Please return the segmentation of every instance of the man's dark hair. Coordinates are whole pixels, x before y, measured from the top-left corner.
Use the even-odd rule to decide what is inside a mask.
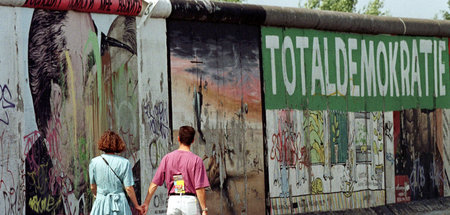
[[[46,10],[40,9],[35,9],[33,15],[29,32],[28,55],[29,83],[32,96],[38,130],[45,136],[45,131],[47,127],[47,122],[50,118],[52,113],[50,108],[51,86],[52,82],[58,84],[62,88],[63,97],[67,97],[67,91],[65,90],[66,82],[66,70],[67,66],[64,52],[66,45],[66,38],[64,37],[62,27],[64,26],[63,22],[67,16],[67,11]]]
[[[189,126],[181,126],[179,130],[179,134],[180,142],[184,144],[185,145],[190,146],[194,140],[195,134],[195,130],[193,127]]]

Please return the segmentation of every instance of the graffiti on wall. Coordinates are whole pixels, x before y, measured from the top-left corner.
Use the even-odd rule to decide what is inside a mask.
[[[307,130],[309,134],[310,154],[311,163],[316,164],[325,164],[325,133],[326,131],[324,127],[324,112],[320,111],[310,111],[309,116],[304,122],[308,124],[304,126],[310,128]]]
[[[450,191],[450,181],[448,177],[450,169],[450,154],[449,150],[450,148],[448,144],[445,144],[449,142],[450,142],[450,124],[449,126],[450,118],[450,113],[448,109],[444,109],[440,110],[436,110],[441,112],[442,116],[442,118],[436,117],[437,123],[437,127],[442,126],[442,133],[438,132],[441,131],[438,129],[437,135],[438,135],[438,145],[440,153],[442,158],[443,164],[443,169],[444,181],[447,183],[444,183],[444,196],[448,196]],[[439,138],[440,137],[442,137],[442,139]]]
[[[138,120],[139,113],[138,110],[138,88],[137,59],[136,30],[136,18],[128,16],[117,16],[109,27],[107,34],[102,33],[100,43],[101,62],[102,62],[103,95],[105,99],[108,125],[120,135],[126,144],[126,150],[120,154],[131,161],[134,181],[135,183],[134,187],[138,201],[141,202],[140,175],[140,159],[139,154],[140,150]],[[138,213],[133,207],[132,209],[134,215]]]
[[[65,31],[61,28],[64,20],[76,17],[78,15],[70,12],[49,12],[41,10],[35,10],[31,23],[29,37],[29,61],[28,59],[30,84],[37,125],[40,135],[26,154],[26,212],[32,214],[65,213],[71,214],[84,207],[85,202],[83,193],[86,191],[88,182],[78,173],[83,171],[81,166],[73,164],[78,160],[78,132],[84,133],[84,128],[77,114],[75,99],[77,101],[75,85],[75,75],[82,74],[78,69],[72,62],[77,62],[76,53],[70,54],[65,47],[71,47],[75,51],[71,46],[70,27]],[[92,20],[90,25],[84,26],[81,33],[86,44],[90,32],[94,31]],[[44,27],[43,26],[61,26],[50,32]],[[80,15],[80,19],[90,20],[90,16]],[[72,150],[75,152],[66,155],[62,157],[63,152]],[[79,200],[69,205],[69,198]],[[56,51],[46,51],[54,45]],[[82,48],[77,46],[79,53],[83,53]],[[40,32],[49,32],[48,35]],[[48,53],[42,57],[43,52]]]
[[[347,125],[348,121],[346,112],[336,111],[330,111],[330,136],[331,162],[335,164],[340,163],[344,163],[348,158],[348,138],[346,130],[347,130]]]
[[[248,214],[264,214],[264,207],[260,207],[264,202],[263,146],[262,131],[262,114],[259,63],[258,39],[259,29],[253,26],[188,22],[176,21],[169,21],[167,25],[170,56],[173,124],[174,130],[173,136],[176,143],[178,126],[191,125],[197,130],[197,134],[193,151],[204,159],[212,191],[207,194],[208,204],[218,205],[210,213],[217,214],[235,214],[244,212]],[[292,159],[284,157],[276,150],[280,159]]]
[[[288,118],[278,123],[279,125],[278,133],[273,134],[271,139],[273,144],[270,150],[270,159],[287,166],[295,166],[299,161],[303,164],[308,164],[306,160],[301,152],[303,147],[302,148],[300,144],[302,137],[301,133],[297,129],[296,127],[289,118],[289,113],[285,113],[284,117]]]
[[[148,101],[144,101],[143,112],[144,110],[145,117],[147,124],[147,126],[153,135],[161,137],[163,139],[168,139],[170,136],[170,131],[168,115],[168,108],[166,103],[160,102],[152,106],[150,102]]]
[[[17,126],[17,120],[13,112],[10,113],[11,124],[0,124],[0,196],[0,213],[5,214],[23,214],[24,212],[25,194],[24,173],[23,169],[24,161],[20,155],[19,148],[16,143],[21,141],[11,126]],[[11,102],[16,99],[11,98]]]
[[[9,86],[13,86],[14,78],[9,79],[7,74],[3,74],[2,77],[4,78],[0,84],[0,213],[5,214],[22,214],[24,205],[25,189],[23,178],[24,174],[23,169],[24,161],[20,154],[20,149],[17,144],[20,140],[17,134],[14,130],[21,125],[20,124],[17,115],[18,111],[16,108],[17,101],[19,96],[17,91],[13,91]]]
[[[142,106],[144,129],[144,133],[149,142],[147,146],[148,156],[148,160],[147,169],[149,176],[143,176],[151,179],[159,166],[160,162],[164,155],[168,153],[170,145],[171,130],[169,123],[169,111],[167,103],[164,101],[158,101],[153,104],[150,97],[151,93],[149,92],[147,97],[142,100]],[[157,189],[154,194],[154,197],[152,198],[149,210],[151,214],[167,214],[167,191],[165,183],[162,189]]]
[[[12,97],[11,92],[7,84],[2,85],[1,83],[0,86],[0,98],[1,106],[0,119],[0,123],[2,123],[8,125],[9,125],[9,118],[8,111],[13,111],[16,106],[14,102],[12,101]]]
[[[271,150],[268,156],[269,162],[269,171],[274,174],[269,175],[271,207],[271,213],[276,214],[297,213],[332,210],[339,210],[380,205],[384,204],[384,150],[383,145],[385,129],[383,125],[383,114],[379,112],[372,112],[350,113],[335,111],[301,111],[289,110],[268,110],[266,116],[268,137],[278,137],[282,134],[288,134],[282,143],[268,139],[268,150],[275,149],[284,156],[279,156]]]
[[[138,93],[137,60],[136,33],[135,18],[127,16],[118,16],[112,23],[107,34],[101,33],[101,52],[102,72],[104,101],[107,107],[106,109],[108,125],[120,135],[127,145],[125,152],[122,153],[123,156],[129,158],[133,164],[138,162],[139,143],[138,114]]]
[[[394,119],[395,123],[394,127],[395,173],[395,184],[396,202],[404,202],[422,199],[439,197],[443,195],[443,186],[445,182],[443,172],[443,161],[441,155],[438,150],[437,141],[437,130],[441,130],[443,127],[438,127],[435,121],[437,116],[438,111],[433,110],[415,109],[399,111],[394,112]]]
[[[269,175],[269,182],[274,189],[271,192],[287,199],[290,193],[289,180],[294,180],[295,189],[305,189],[305,183],[309,180],[308,175],[307,168],[311,166],[310,152],[309,152],[304,140],[304,133],[302,122],[303,116],[302,112],[289,110],[281,110],[275,113],[268,113],[267,118],[272,120],[267,121],[275,124],[269,123],[268,122],[267,127],[272,129],[268,141],[269,159],[269,164],[272,174]],[[322,190],[318,180],[316,180],[316,191]]]

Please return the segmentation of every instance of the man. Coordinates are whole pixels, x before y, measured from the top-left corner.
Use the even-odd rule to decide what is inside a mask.
[[[148,189],[148,192],[144,202],[145,213],[146,213],[151,199],[158,186],[163,185],[164,180],[168,188],[168,192],[169,196],[167,214],[170,215],[185,214],[189,215],[200,214],[200,209],[197,204],[199,200],[202,213],[202,215],[207,215],[207,209],[205,201],[205,188],[210,186],[204,165],[202,159],[190,151],[190,147],[194,141],[195,132],[194,128],[187,126],[181,126],[179,132],[178,141],[180,145],[178,149],[164,156],[154,177]]]

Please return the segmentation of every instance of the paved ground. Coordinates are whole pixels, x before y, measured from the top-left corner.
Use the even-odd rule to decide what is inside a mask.
[[[315,214],[326,215],[324,214],[337,215],[363,214],[374,215],[382,214],[389,215],[420,215],[424,214],[429,215],[450,215],[450,197],[443,198],[424,200],[405,203],[395,204],[377,207],[364,209],[360,209],[341,211],[328,212],[314,213],[306,213],[309,214]]]

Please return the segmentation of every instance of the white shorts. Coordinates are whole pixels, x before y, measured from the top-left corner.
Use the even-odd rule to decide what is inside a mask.
[[[198,201],[196,196],[182,195],[171,195],[168,200],[168,204],[167,215],[200,215],[200,209]]]

